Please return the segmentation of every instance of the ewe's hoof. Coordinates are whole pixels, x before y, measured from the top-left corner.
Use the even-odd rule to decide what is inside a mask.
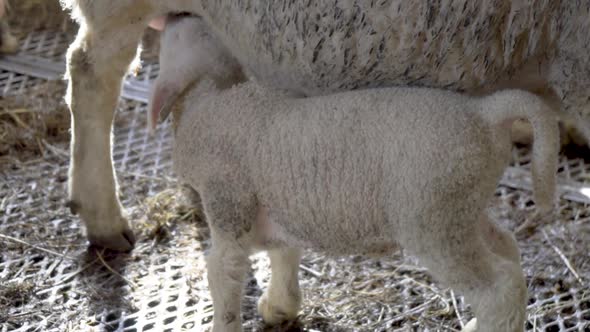
[[[90,234],[88,234],[88,239],[91,245],[103,248],[105,248],[121,252],[127,252],[131,251],[134,247],[136,240],[134,233],[129,229],[125,229],[121,232],[117,233],[108,235],[106,234],[102,234],[98,236]]]
[[[477,322],[476,318],[473,318],[465,325],[461,332],[477,332]]]
[[[99,206],[96,203],[101,201],[96,200],[93,202],[82,202],[78,199],[70,199],[65,204],[70,210],[72,214],[78,214],[85,225],[87,237],[91,245],[94,246],[113,250],[121,252],[126,252],[131,251],[134,247],[136,240],[134,233],[130,228],[128,222],[120,208],[119,204],[115,201],[110,204]]]
[[[79,211],[80,207],[78,203],[72,200],[68,200],[65,204],[65,207],[69,209],[71,214],[73,215],[77,215]]]
[[[103,217],[99,219],[102,223],[101,224],[93,223],[88,223],[84,216],[83,210],[81,215],[86,224],[87,234],[88,239],[91,245],[121,252],[130,252],[134,247],[136,240],[134,233],[130,228],[127,221],[124,217]]]
[[[258,310],[259,314],[263,317],[264,322],[269,325],[276,325],[286,321],[294,320],[297,318],[299,310],[299,301],[288,301],[288,299],[281,299],[284,301],[293,302],[288,304],[283,305],[271,304],[268,298],[268,292],[265,292],[259,300],[258,305]]]

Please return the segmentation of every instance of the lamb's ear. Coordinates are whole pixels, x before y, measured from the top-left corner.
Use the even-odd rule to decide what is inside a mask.
[[[174,103],[181,93],[183,88],[174,83],[156,80],[154,87],[153,87],[148,106],[148,127],[151,133],[154,130],[158,122],[165,120],[169,114]]]

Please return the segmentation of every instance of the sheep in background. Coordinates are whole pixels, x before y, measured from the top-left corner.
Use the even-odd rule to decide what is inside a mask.
[[[213,246],[207,259],[208,277],[214,308],[213,331],[241,331],[241,294],[250,254],[258,250],[269,250],[272,274],[268,289],[259,301],[259,311],[267,324],[297,317],[301,300],[297,274],[302,248],[336,254],[387,254],[401,247],[417,257],[438,280],[462,292],[473,306],[477,319],[468,324],[466,331],[524,331],[527,289],[520,265],[520,255],[513,235],[495,225],[485,211],[510,157],[510,127],[515,118],[527,118],[533,125],[535,136],[533,159],[535,201],[540,212],[550,211],[553,205],[559,136],[555,114],[539,97],[524,91],[508,90],[477,98],[446,91],[423,88],[379,88],[338,93],[327,96],[301,98],[248,83],[231,86],[244,80],[238,64],[210,34],[199,19],[179,19],[169,24],[162,41],[160,75],[155,84],[149,118],[157,119],[160,112],[172,110],[174,119],[175,145],[173,156],[177,174],[200,193],[211,233]],[[188,46],[196,48],[201,62],[186,56]]]

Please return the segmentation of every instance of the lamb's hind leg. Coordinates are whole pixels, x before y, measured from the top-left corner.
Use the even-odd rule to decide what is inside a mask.
[[[498,255],[519,265],[520,265],[520,252],[514,235],[510,232],[502,228],[492,221],[488,215],[484,214],[481,219],[480,227],[481,237],[490,249],[493,252]],[[474,318],[466,324],[462,332],[477,332],[477,319]]]
[[[433,276],[445,284],[461,292],[473,307],[477,320],[477,332],[522,332],[524,327],[527,290],[522,270],[519,263],[515,261],[510,251],[494,252],[491,248],[501,248],[501,244],[490,246],[481,234],[474,217],[463,217],[465,221],[457,220],[449,220],[447,215],[447,220],[441,219],[437,220],[431,219],[425,225],[413,224],[408,231],[411,235],[404,240],[404,247],[418,256],[419,260],[429,269]],[[505,238],[506,233],[498,233],[501,242],[510,241]],[[471,324],[469,328],[475,327]]]
[[[514,262],[520,265],[520,251],[516,240],[513,233],[504,229],[495,223],[487,214],[483,214],[481,218],[480,229],[481,234],[480,236],[483,240],[494,253]]]
[[[122,79],[130,62],[134,58],[142,31],[147,24],[140,16],[134,17],[133,23],[110,13],[108,17],[98,18],[81,10],[87,17],[82,23],[77,36],[67,52],[67,77],[69,81],[66,100],[71,109],[72,121],[71,157],[69,175],[69,205],[72,213],[78,213],[86,226],[88,239],[92,244],[123,251],[132,249],[135,241],[134,236],[125,218],[116,192],[117,186],[111,156],[111,130],[115,107],[119,96]],[[85,2],[83,2],[93,9],[95,5]]]

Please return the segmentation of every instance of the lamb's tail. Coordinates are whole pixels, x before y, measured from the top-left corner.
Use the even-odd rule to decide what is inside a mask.
[[[553,209],[556,189],[556,175],[558,162],[559,144],[560,137],[556,113],[539,97],[529,92],[518,90],[505,90],[483,98],[482,116],[492,124],[506,128],[510,128],[513,122],[518,119],[523,118],[531,122],[534,137],[532,163],[534,198],[538,212],[543,213],[549,212]]]

